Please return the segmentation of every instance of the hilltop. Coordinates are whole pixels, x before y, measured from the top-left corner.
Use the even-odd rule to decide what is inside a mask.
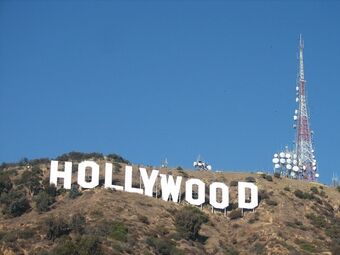
[[[208,184],[214,181],[223,182],[230,187],[230,204],[226,213],[222,211],[212,211],[209,204],[205,204],[202,208],[189,206],[182,198],[180,203],[161,201],[159,181],[157,196],[152,198],[143,195],[105,189],[101,187],[89,190],[81,190],[75,185],[68,191],[51,186],[48,181],[50,164],[50,159],[36,159],[1,165],[0,172],[0,201],[1,205],[0,224],[0,254],[34,254],[38,255],[57,254],[93,254],[205,254],[340,254],[340,191],[318,183],[313,183],[263,174],[239,173],[229,172],[217,173],[205,171],[188,171],[181,168],[158,168],[160,172],[186,178],[197,178]],[[124,166],[132,163],[116,154],[104,156],[100,154],[68,153],[56,158],[61,162],[68,160],[73,162],[73,180],[76,180],[78,163],[86,159],[95,160],[102,168],[105,162],[112,162],[114,166],[114,183],[120,185],[124,179]],[[242,212],[237,206],[237,181],[246,181],[255,182],[259,189],[259,205],[256,209]],[[139,187],[140,183],[139,173],[134,170],[133,185]],[[101,184],[103,181],[103,171],[101,170]],[[139,167],[132,164],[135,170]]]

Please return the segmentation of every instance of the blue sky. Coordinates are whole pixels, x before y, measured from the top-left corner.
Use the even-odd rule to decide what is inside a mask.
[[[340,139],[339,101],[340,85],[339,67],[340,63],[340,3],[336,1],[273,1],[75,1],[0,1],[0,162],[16,161],[23,157],[53,157],[72,150],[88,152],[117,153],[136,163],[158,166],[166,156],[171,166],[191,167],[198,153],[216,169],[245,171],[272,170],[272,154],[294,141],[293,114],[295,107],[295,85],[297,70],[298,37],[301,32],[305,40],[305,70],[312,126],[321,181],[329,184],[333,171],[340,174],[338,163]]]

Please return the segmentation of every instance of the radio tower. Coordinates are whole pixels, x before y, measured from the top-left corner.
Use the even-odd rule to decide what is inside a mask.
[[[294,119],[296,121],[296,125],[293,125],[296,129],[295,152],[297,156],[297,160],[300,171],[300,176],[304,179],[311,181],[315,181],[319,174],[315,173],[317,169],[312,140],[312,135],[313,133],[310,128],[309,118],[307,106],[306,87],[306,81],[304,77],[304,61],[303,57],[304,43],[301,35],[300,34],[299,49],[299,70],[296,91],[297,89],[297,94],[296,101],[298,104],[298,108],[295,112]]]

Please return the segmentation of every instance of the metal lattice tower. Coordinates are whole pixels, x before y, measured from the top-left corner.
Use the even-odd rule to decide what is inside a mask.
[[[294,119],[296,121],[296,125],[294,126],[296,129],[295,152],[297,156],[298,164],[302,178],[311,181],[315,181],[318,176],[315,169],[317,169],[312,140],[312,132],[310,128],[309,118],[307,106],[306,87],[306,81],[304,77],[304,60],[303,56],[304,44],[301,34],[300,36],[299,49],[299,68],[297,84],[296,91],[297,89],[297,95],[296,100],[298,104],[298,108],[295,112]]]

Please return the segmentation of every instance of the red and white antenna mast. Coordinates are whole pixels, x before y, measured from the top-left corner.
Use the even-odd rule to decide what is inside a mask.
[[[295,112],[294,119],[296,121],[296,125],[293,126],[296,128],[295,152],[297,157],[298,164],[302,178],[310,181],[314,181],[319,175],[316,170],[317,170],[312,140],[312,132],[310,128],[309,118],[307,106],[306,87],[306,81],[304,75],[304,60],[303,56],[304,44],[301,34],[300,36],[299,49],[299,68],[297,84],[296,88],[297,92],[296,102],[298,103],[298,108]]]

